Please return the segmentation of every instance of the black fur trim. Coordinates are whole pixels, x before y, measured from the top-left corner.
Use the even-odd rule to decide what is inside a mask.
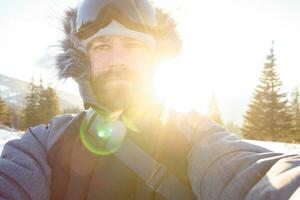
[[[64,39],[60,42],[59,46],[61,51],[56,57],[56,68],[58,72],[58,77],[61,79],[65,79],[70,77],[79,78],[89,79],[90,73],[90,63],[86,51],[82,45],[79,39],[75,36],[76,30],[76,22],[77,8],[73,9],[66,10],[65,16],[62,21],[63,26],[63,30],[65,35]],[[168,14],[164,13],[161,9],[156,9],[157,13],[158,28],[157,33],[155,36],[158,43],[158,49],[161,58],[170,57],[177,55],[181,50],[182,45],[181,40],[177,31],[176,30],[176,24],[172,18]]]

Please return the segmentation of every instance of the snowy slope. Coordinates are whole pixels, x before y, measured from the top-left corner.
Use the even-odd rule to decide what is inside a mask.
[[[246,141],[257,145],[262,146],[273,151],[278,152],[292,154],[300,154],[300,144],[290,144],[278,142],[257,141],[254,140],[244,140]],[[5,129],[1,129],[0,127],[0,152],[2,152],[3,147],[6,142],[13,139],[20,138],[21,134],[22,133],[17,132],[13,132]]]
[[[5,143],[10,140],[20,138],[21,134],[17,132],[13,132],[5,129],[0,129],[0,151],[1,153]]]
[[[262,146],[265,148],[269,149],[275,152],[277,152],[289,154],[300,154],[300,144],[293,144],[278,142],[259,141],[255,140],[244,140],[246,141],[253,144],[257,145]]]

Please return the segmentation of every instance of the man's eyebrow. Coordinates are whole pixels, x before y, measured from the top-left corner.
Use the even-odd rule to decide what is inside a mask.
[[[89,45],[88,43],[88,48],[92,46],[93,44],[98,43],[105,43],[110,42],[114,40],[115,39],[109,36],[100,36],[102,37],[97,37],[90,41]],[[142,42],[134,38],[126,37],[121,37],[120,40],[124,42],[134,42],[134,41],[142,43]]]
[[[99,43],[103,42],[104,43],[109,41],[109,38],[105,37],[98,37],[93,39],[88,43],[87,47],[88,49],[94,45],[92,44]]]
[[[98,37],[93,39],[91,42],[91,44],[95,42],[107,42],[111,40],[112,39],[107,38],[109,37],[105,37],[101,36],[103,37]]]

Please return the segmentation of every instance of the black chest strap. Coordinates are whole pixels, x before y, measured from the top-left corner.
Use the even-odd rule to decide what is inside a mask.
[[[119,159],[127,166],[131,169],[147,183],[147,185],[155,191],[159,193],[164,197],[169,200],[190,200],[195,199],[193,192],[184,184],[179,181],[177,177],[172,174],[168,172],[167,168],[162,164],[153,159],[152,157],[147,154],[140,148],[134,143],[127,139],[126,139],[121,147],[118,151],[113,154]]]
[[[120,148],[114,154],[114,155],[146,182],[148,186],[168,200],[192,200],[196,199],[196,198],[191,189],[185,184],[178,180],[176,176],[169,172],[165,166],[154,159],[137,145],[129,139],[127,137],[123,142]],[[98,123],[103,119],[95,113],[93,109],[89,109],[86,116],[86,120],[89,120],[93,118],[96,123]]]

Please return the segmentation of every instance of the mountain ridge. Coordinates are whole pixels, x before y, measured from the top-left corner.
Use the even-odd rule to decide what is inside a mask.
[[[28,87],[30,83],[25,81],[21,80],[1,74],[0,75],[0,93],[2,98],[10,104],[14,106],[18,109],[21,109],[24,104],[25,97],[26,97],[29,92]],[[83,108],[82,101],[80,97],[63,91],[57,90],[55,89],[59,98],[60,108],[63,109],[70,107],[76,107]]]

